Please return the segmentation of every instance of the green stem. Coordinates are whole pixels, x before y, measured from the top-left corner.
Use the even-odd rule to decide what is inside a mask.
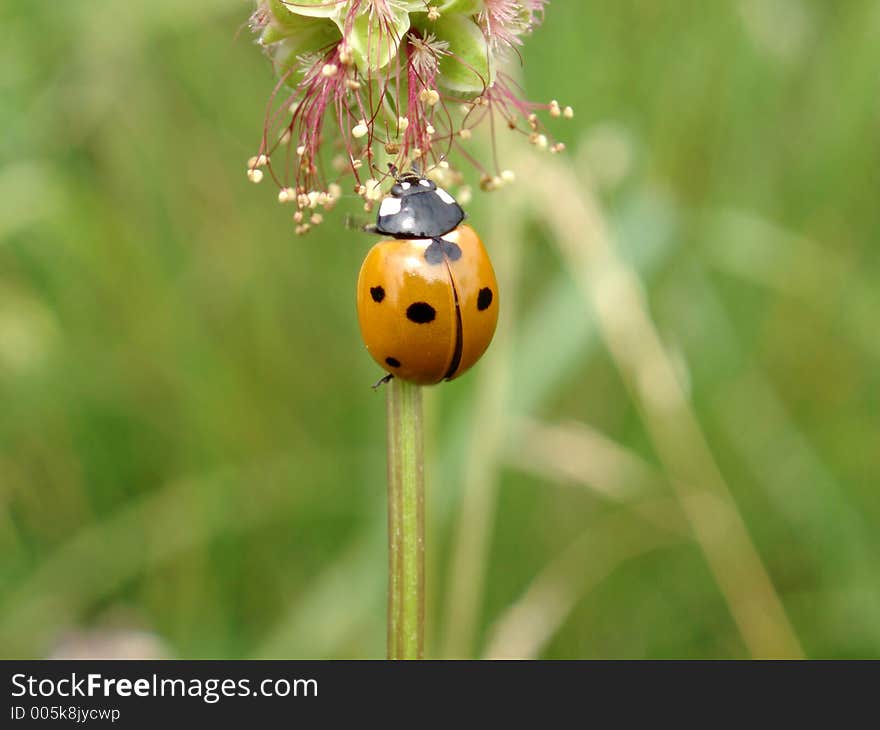
[[[424,631],[424,500],[422,410],[422,391],[420,386],[393,377],[387,388],[388,472],[389,596],[388,605],[388,659],[419,659],[423,657]]]

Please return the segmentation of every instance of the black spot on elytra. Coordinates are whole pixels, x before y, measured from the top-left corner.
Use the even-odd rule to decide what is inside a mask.
[[[434,238],[425,251],[424,255],[426,260],[429,264],[436,265],[441,263],[446,259],[452,261],[456,261],[460,259],[462,255],[462,250],[457,244],[443,239]]]
[[[477,306],[479,311],[484,311],[490,306],[493,300],[493,293],[491,289],[487,287],[483,287],[478,293]]]
[[[450,261],[456,261],[462,257],[462,249],[455,243],[443,240],[443,252]]]
[[[380,286],[371,287],[370,291],[373,301],[377,303],[381,303],[385,297],[385,292],[384,288]]]
[[[436,316],[436,310],[430,304],[423,302],[417,302],[412,304],[407,308],[406,315],[409,320],[418,324],[423,324],[428,323],[434,320]]]
[[[401,365],[400,361],[395,358],[391,357],[387,357],[385,360],[386,364],[394,368],[399,368]]]
[[[432,265],[436,265],[442,263],[444,260],[443,242],[439,239],[434,238],[426,249],[424,255],[427,262]]]

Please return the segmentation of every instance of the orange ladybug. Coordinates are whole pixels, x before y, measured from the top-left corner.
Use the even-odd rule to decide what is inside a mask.
[[[376,230],[396,237],[379,243],[369,251],[361,267],[357,288],[357,304],[360,329],[368,351],[376,362],[391,375],[419,384],[432,384],[457,378],[475,364],[491,343],[498,317],[498,286],[491,262],[477,233],[469,225],[458,225],[463,217],[454,210],[443,210],[440,205],[459,208],[452,197],[424,178],[410,174],[400,179],[380,207]],[[413,199],[413,195],[437,197]],[[452,223],[452,230],[442,230]]]

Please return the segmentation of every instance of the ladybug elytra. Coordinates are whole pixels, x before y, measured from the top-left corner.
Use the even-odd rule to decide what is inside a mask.
[[[490,259],[479,237],[469,225],[460,225],[466,215],[453,197],[430,180],[415,173],[408,173],[398,178],[379,208],[375,230],[393,238],[374,245],[361,266],[357,288],[357,304],[360,329],[368,351],[377,363],[390,374],[418,384],[432,384],[457,378],[475,364],[490,344],[497,323],[498,305],[497,283]]]

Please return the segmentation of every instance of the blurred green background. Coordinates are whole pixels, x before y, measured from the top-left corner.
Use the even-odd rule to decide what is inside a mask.
[[[880,288],[880,43],[880,5],[875,0],[555,1],[524,51],[523,83],[530,98],[575,106],[575,120],[550,124],[568,151],[551,157],[503,134],[503,162],[521,181],[470,204],[471,221],[484,233],[502,285],[502,316],[495,345],[471,375],[427,393],[429,656],[642,657],[880,657]],[[371,238],[344,228],[341,208],[314,234],[298,239],[270,184],[248,184],[244,161],[256,152],[272,71],[243,26],[252,7],[238,0],[5,3],[0,13],[0,655],[13,658],[120,652],[190,658],[383,657],[385,609],[384,398],[368,386],[380,376],[358,338],[353,283]]]

